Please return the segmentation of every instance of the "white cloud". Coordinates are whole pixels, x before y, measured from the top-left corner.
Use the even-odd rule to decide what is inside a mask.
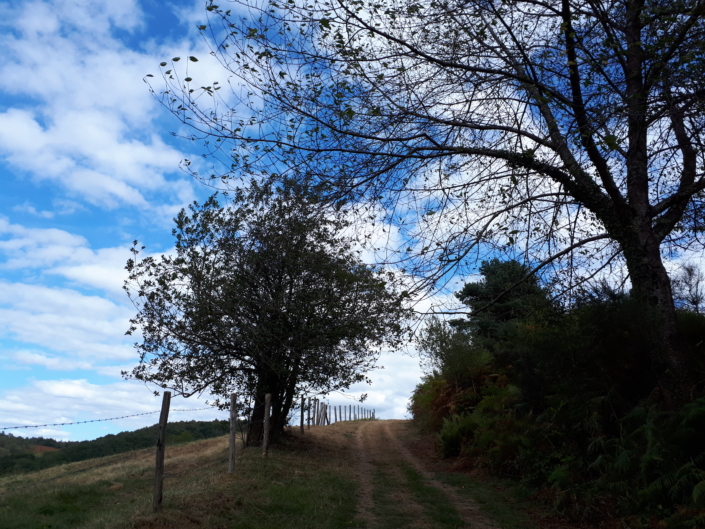
[[[0,154],[19,171],[27,172],[38,182],[47,180],[57,182],[72,195],[97,205],[110,208],[129,205],[145,209],[149,207],[145,192],[161,192],[163,196],[170,194],[165,174],[175,172],[182,153],[167,145],[158,135],[151,133],[160,114],[159,107],[142,81],[144,75],[156,66],[157,58],[128,48],[111,35],[111,26],[130,31],[140,27],[143,16],[137,4],[132,1],[75,0],[71,1],[21,3],[17,8],[4,10],[3,14],[11,20],[13,31],[6,31],[0,39],[5,61],[0,66],[0,91],[34,101],[0,113]]]
[[[27,386],[5,391],[0,397],[0,426],[29,426],[112,418],[151,412],[155,413],[108,422],[98,422],[89,426],[75,425],[62,427],[46,426],[39,428],[6,430],[16,435],[29,436],[48,436],[59,439],[77,440],[127,430],[132,430],[157,423],[162,397],[156,397],[140,383],[123,381],[104,385],[94,384],[84,379],[61,379],[57,380],[34,380]],[[211,409],[193,412],[179,412],[178,409],[194,409],[206,407],[204,399],[174,397],[171,404],[170,421],[227,419],[227,413]]]
[[[13,354],[13,359],[21,364],[38,365],[45,367],[49,369],[58,370],[91,369],[92,365],[88,362],[82,361],[77,361],[59,357],[49,357],[43,354],[30,351],[21,351]]]
[[[374,409],[378,418],[389,419],[403,419],[408,415],[407,407],[411,394],[423,375],[419,365],[418,358],[399,352],[385,353],[380,356],[379,365],[385,368],[377,369],[368,374],[372,384],[360,383],[353,386],[343,394],[331,394],[326,400],[332,405],[337,406],[358,405],[358,400],[363,394],[367,394],[367,399],[360,405],[367,409]]]
[[[0,267],[9,270],[40,270],[46,275],[56,275],[66,278],[74,284],[104,291],[118,301],[127,302],[122,286],[128,274],[124,269],[127,259],[131,257],[129,245],[92,250],[85,238],[65,231],[53,228],[28,228],[24,226],[10,223],[7,219],[0,217],[0,254],[5,254],[6,259]]]
[[[99,359],[103,361],[133,359],[135,354],[124,335],[129,325],[128,321],[134,312],[129,307],[118,305],[102,297],[84,295],[74,290],[0,281],[0,333],[24,343],[37,345],[53,351],[84,359]]]

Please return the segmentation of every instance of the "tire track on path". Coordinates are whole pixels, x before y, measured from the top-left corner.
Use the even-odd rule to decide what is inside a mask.
[[[374,513],[373,482],[374,468],[369,459],[369,450],[365,445],[366,431],[371,423],[364,423],[356,430],[356,446],[355,455],[359,485],[358,502],[358,517],[364,521],[370,527],[378,527],[378,522]]]
[[[426,484],[439,490],[449,499],[468,528],[475,529],[500,529],[497,525],[490,521],[481,511],[477,504],[470,499],[459,496],[452,487],[440,482],[434,478],[432,474],[426,470],[421,461],[409,451],[399,439],[397,433],[404,421],[390,421],[375,422],[384,430],[392,448],[389,452],[395,452],[401,456],[403,460],[422,476]]]
[[[358,516],[371,528],[407,527],[411,529],[433,529],[435,526],[415,499],[408,487],[407,481],[400,467],[398,457],[389,451],[390,444],[385,430],[379,427],[379,422],[363,422],[356,431],[356,446],[360,492],[358,496]]]

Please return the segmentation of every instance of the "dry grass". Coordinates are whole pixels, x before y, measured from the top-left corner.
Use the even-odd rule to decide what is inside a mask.
[[[41,527],[56,529],[137,529],[160,528],[317,529],[423,527],[445,528],[493,526],[487,520],[492,519],[497,527],[523,529],[532,525],[525,517],[515,515],[504,494],[487,495],[487,485],[462,474],[450,474],[428,466],[431,461],[427,454],[413,450],[418,436],[405,423],[353,421],[310,429],[305,435],[291,434],[270,449],[269,458],[263,459],[260,450],[251,447],[242,453],[233,476],[227,473],[228,436],[167,447],[165,463],[164,506],[162,513],[153,513],[152,502],[155,456],[153,448],[55,467],[37,472],[0,478],[0,490],[9,491],[0,497],[0,529],[35,529]]]
[[[32,529],[50,524],[52,528],[94,528],[109,529],[167,527],[182,528],[199,527],[218,528],[232,527],[253,528],[284,527],[356,527],[348,522],[354,517],[354,480],[342,470],[346,460],[344,442],[335,442],[329,431],[317,441],[314,436],[290,437],[272,448],[267,459],[263,460],[258,449],[247,449],[241,454],[235,475],[227,474],[228,436],[168,447],[165,462],[164,509],[156,515],[151,508],[154,471],[154,450],[143,450],[55,467],[37,472],[0,478],[0,491],[7,491],[0,498],[0,529]]]

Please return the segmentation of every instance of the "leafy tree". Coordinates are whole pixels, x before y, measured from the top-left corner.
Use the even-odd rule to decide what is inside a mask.
[[[354,254],[347,239],[340,234],[346,223],[329,216],[316,204],[314,196],[294,186],[275,191],[263,188],[236,194],[229,207],[221,207],[214,197],[179,214],[175,220],[176,248],[174,254],[139,259],[140,249],[134,248],[135,259],[128,261],[129,278],[125,287],[138,309],[129,332],[140,330],[144,339],[135,345],[140,352],[140,364],[125,376],[157,384],[186,396],[209,391],[223,408],[231,391],[244,392],[254,398],[250,442],[255,442],[261,434],[264,394],[273,394],[272,420],[275,432],[282,430],[299,393],[328,393],[365,379],[363,375],[374,366],[381,344],[395,342],[401,335],[404,310],[388,273],[365,266]]]
[[[482,263],[479,270],[482,276],[480,281],[467,283],[455,296],[472,310],[467,320],[455,320],[454,325],[466,329],[473,335],[473,341],[493,353],[498,352],[502,342],[508,342],[511,338],[515,338],[514,327],[517,322],[522,321],[526,322],[530,317],[536,317],[553,308],[549,298],[549,292],[539,284],[538,280],[528,267],[515,260],[501,261],[497,258]]]
[[[436,317],[431,317],[426,326],[421,332],[418,341],[419,350],[423,366],[427,372],[438,372],[448,379],[452,380],[461,381],[471,376],[471,370],[479,368],[490,362],[492,357],[488,351],[475,343],[470,334]]]
[[[276,0],[239,0],[232,11],[209,3],[210,23],[200,27],[214,54],[235,78],[229,86],[247,85],[223,97],[218,85],[179,77],[176,66],[163,63],[167,87],[157,95],[181,120],[194,126],[194,136],[211,138],[212,153],[236,173],[262,171],[276,173],[293,166],[325,185],[329,199],[348,208],[366,208],[402,233],[391,259],[429,283],[471,266],[481,252],[506,251],[537,268],[550,267],[569,290],[616,265],[625,264],[635,296],[658,313],[659,351],[652,359],[662,373],[661,385],[673,401],[687,400],[695,378],[680,348],[671,283],[662,256],[701,245],[705,158],[703,122],[705,7],[701,0],[455,0],[425,3],[412,0],[280,2]]]
[[[532,405],[538,405],[541,395],[541,382],[531,345],[544,328],[555,325],[560,319],[561,313],[550,298],[548,289],[541,286],[535,276],[529,275],[531,269],[515,260],[503,261],[496,259],[484,261],[480,267],[481,280],[467,283],[454,295],[471,310],[467,318],[450,320],[448,323],[432,317],[419,338],[419,347],[422,357],[433,370],[448,380],[460,385],[471,385],[475,391],[484,375],[480,368],[491,365],[493,370],[502,369],[517,375],[517,381],[527,401]]]

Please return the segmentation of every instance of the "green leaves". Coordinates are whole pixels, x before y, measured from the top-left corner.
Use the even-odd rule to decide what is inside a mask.
[[[621,147],[620,146],[615,135],[609,134],[604,137],[604,143],[612,150],[617,150]]]

